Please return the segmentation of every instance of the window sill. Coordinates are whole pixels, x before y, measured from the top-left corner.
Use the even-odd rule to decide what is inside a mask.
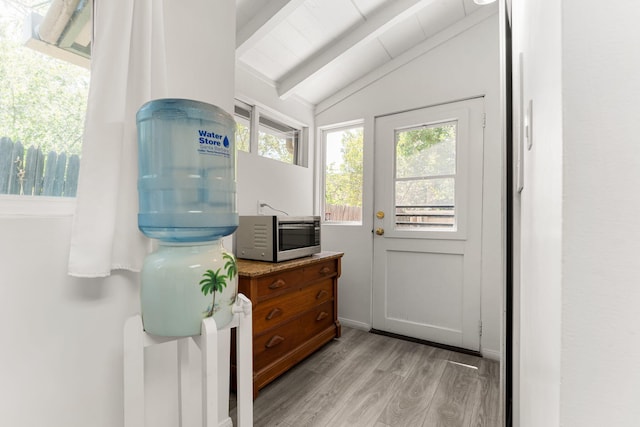
[[[354,222],[356,221],[324,221],[323,220],[322,225],[329,226],[361,226],[363,225],[362,221]]]
[[[72,197],[23,196],[9,195],[0,195],[0,218],[25,217],[43,218],[73,216],[75,212],[76,202],[76,198]]]

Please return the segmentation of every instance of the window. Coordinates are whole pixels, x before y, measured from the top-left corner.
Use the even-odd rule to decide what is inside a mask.
[[[298,164],[298,150],[300,130],[279,122],[260,114],[259,122],[258,155],[287,163],[294,164]]]
[[[250,132],[251,126],[252,108],[248,105],[236,100],[235,111],[236,130],[235,135],[236,146],[238,150],[249,152],[250,150]]]
[[[453,230],[455,226],[455,188],[456,166],[456,140],[457,122],[453,121],[396,131],[395,164],[395,195],[396,229],[420,229],[427,230],[440,229]]]
[[[34,19],[43,20],[36,12],[47,14],[48,2],[6,1],[0,3],[0,94],[0,186],[0,194],[58,196],[75,196],[89,83],[89,70],[39,52],[23,45],[23,25],[27,16],[31,18],[30,26]],[[50,47],[51,56],[62,51]],[[69,32],[63,32],[60,38],[69,37]],[[76,26],[82,23],[78,17],[74,21]],[[26,45],[34,47],[32,38]],[[31,3],[38,6],[29,7]]]
[[[257,155],[293,165],[306,166],[306,152],[302,145],[306,138],[304,128],[286,123],[286,120],[276,119],[269,113],[264,113],[260,107],[250,105],[236,99],[235,109],[236,131],[236,143],[239,150],[257,153]]]
[[[331,223],[347,223],[362,224],[363,164],[363,126],[352,127],[323,130],[324,164],[324,221]]]

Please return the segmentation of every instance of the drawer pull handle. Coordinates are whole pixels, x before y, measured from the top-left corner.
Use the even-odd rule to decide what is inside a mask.
[[[330,294],[325,290],[320,290],[317,295],[316,298],[317,299],[321,299],[326,297]]]
[[[324,267],[320,269],[320,274],[326,275],[332,272],[332,269],[330,267],[326,266],[324,266]]]
[[[278,308],[275,308],[271,310],[266,317],[266,320],[270,320],[282,314],[282,310]]]
[[[280,279],[278,279],[278,280],[270,284],[268,287],[273,290],[276,289],[283,287],[286,283],[284,280]]]
[[[282,337],[278,335],[274,335],[276,336],[271,337],[267,343],[265,345],[266,348],[271,348],[276,346],[283,342],[285,339]]]
[[[330,315],[326,312],[323,311],[319,313],[316,319],[316,321],[319,321],[324,319]]]

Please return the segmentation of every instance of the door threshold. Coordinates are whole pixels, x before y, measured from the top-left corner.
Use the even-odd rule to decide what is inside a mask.
[[[375,334],[389,337],[403,340],[426,345],[452,351],[459,353],[480,357],[482,357],[481,353],[478,351],[471,350],[449,345],[434,342],[430,341],[388,332],[375,329],[371,328],[368,332]]]

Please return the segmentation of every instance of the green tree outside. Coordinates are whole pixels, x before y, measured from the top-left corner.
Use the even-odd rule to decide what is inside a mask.
[[[456,123],[451,122],[435,125],[405,130],[398,133],[396,149],[396,178],[403,178],[396,182],[396,205],[454,205],[454,196],[455,180],[452,176],[456,174]]]
[[[337,164],[334,161],[326,166],[325,177],[325,204],[332,205],[355,207],[362,208],[363,172],[363,128],[354,128],[342,132],[342,137],[340,143],[340,151],[342,161]]]
[[[250,150],[250,128],[236,119],[235,141],[237,149],[242,151],[249,152]]]
[[[75,65],[42,54],[22,45],[19,41],[22,33],[22,22],[14,16],[1,15],[0,20],[0,135],[22,142],[25,147],[33,145],[41,148],[45,153],[51,150],[80,155],[89,85],[89,71]]]
[[[295,137],[280,137],[266,132],[260,131],[259,133],[258,146],[258,155],[291,164],[295,164],[294,158],[295,150],[294,143]]]

